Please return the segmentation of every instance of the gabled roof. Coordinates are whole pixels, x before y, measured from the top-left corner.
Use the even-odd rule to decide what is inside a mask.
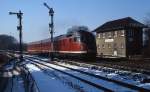
[[[123,29],[128,27],[132,27],[136,28],[134,27],[141,28],[147,27],[145,25],[135,20],[130,17],[125,17],[127,18],[124,18],[116,20],[110,21],[105,23],[101,26],[95,29],[94,32],[101,32],[112,31],[118,29]]]

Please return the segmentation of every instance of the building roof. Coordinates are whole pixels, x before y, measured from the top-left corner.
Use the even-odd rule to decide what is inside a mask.
[[[135,20],[130,17],[128,17],[120,19],[107,22],[102,25],[94,30],[94,32],[101,32],[112,31],[118,29],[123,29],[128,27],[132,27],[136,28],[134,27],[141,28],[147,27],[145,25]]]

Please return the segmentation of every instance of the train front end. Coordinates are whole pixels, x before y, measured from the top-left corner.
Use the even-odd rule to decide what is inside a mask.
[[[89,60],[95,60],[96,58],[96,51],[97,53],[96,48],[96,44],[95,37],[91,32],[85,31],[79,31],[80,37],[81,43],[80,41],[81,47],[81,51],[85,51],[86,53],[82,56],[84,56],[84,59]]]

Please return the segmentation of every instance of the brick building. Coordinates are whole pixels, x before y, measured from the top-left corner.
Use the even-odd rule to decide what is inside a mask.
[[[94,32],[96,32],[96,38],[97,50],[97,54],[101,56],[108,56],[123,57],[127,57],[136,55],[140,55],[142,53],[143,41],[143,31],[142,31],[145,26],[145,25],[129,17],[125,17],[127,18],[117,19],[119,20],[110,21],[105,23],[101,26],[95,29]]]

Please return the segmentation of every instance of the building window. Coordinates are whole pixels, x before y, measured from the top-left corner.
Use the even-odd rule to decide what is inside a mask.
[[[105,38],[105,33],[103,33],[103,38]]]
[[[124,48],[124,44],[122,42],[121,44],[121,48],[123,49]]]
[[[128,32],[128,36],[131,37],[135,36],[134,35],[134,31],[133,30],[129,30]]]
[[[102,46],[103,50],[105,47],[103,43]]]
[[[115,34],[115,32],[114,31],[111,32],[112,36],[113,38]]]
[[[114,43],[114,48],[117,48],[117,43]]]
[[[129,42],[133,42],[134,39],[131,37],[128,38]]]
[[[108,44],[108,48],[111,48],[111,44]]]
[[[98,32],[96,35],[98,39]]]
[[[100,33],[96,36],[99,38],[100,38],[101,34]]]
[[[125,35],[125,31],[123,30],[121,31],[120,32],[120,36],[124,36]]]
[[[110,32],[108,32],[108,37],[111,38],[112,37],[112,33]]]
[[[100,49],[100,45],[98,45],[99,50]]]
[[[114,37],[117,37],[117,31],[114,32]]]

